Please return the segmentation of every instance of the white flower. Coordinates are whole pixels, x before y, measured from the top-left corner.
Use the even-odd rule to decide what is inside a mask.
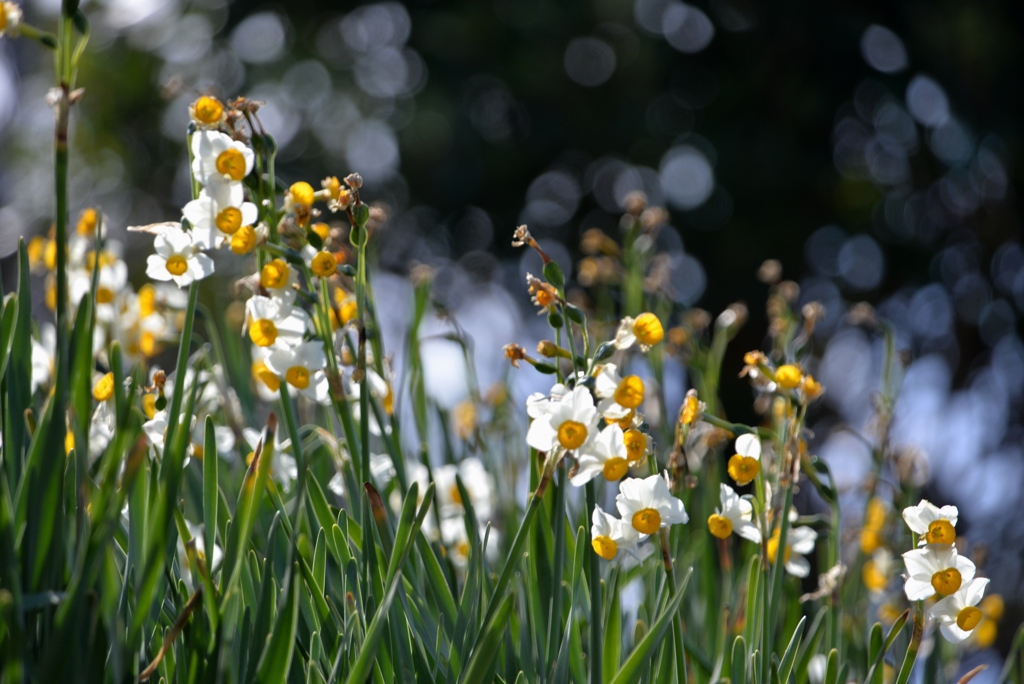
[[[531,393],[526,401],[526,407],[527,413],[530,418],[538,418],[546,414],[548,404],[563,397],[569,390],[564,384],[556,383],[552,388],[549,394],[546,395],[540,392]]]
[[[7,35],[14,37],[18,36],[19,32],[18,30],[22,19],[22,11],[19,5],[13,2],[0,1],[0,37]]]
[[[653,313],[645,312],[634,318],[626,316],[622,319],[616,333],[615,345],[618,350],[627,349],[637,344],[642,351],[646,352],[663,339],[664,331],[660,321]]]
[[[205,246],[194,242],[193,236],[178,227],[168,227],[165,231],[155,237],[154,244],[156,254],[150,255],[147,260],[147,276],[155,280],[164,281],[172,280],[180,287],[184,287],[196,280],[202,279],[212,274],[215,269],[213,259],[199,251]]]
[[[155,413],[152,419],[144,423],[142,427],[151,445],[161,452],[164,448],[166,430],[169,424],[167,410],[162,410]]]
[[[471,548],[464,517],[453,516],[441,519],[441,536],[442,542],[449,550],[448,556],[457,569],[463,570],[466,568]],[[492,562],[496,561],[499,548],[499,537],[495,529],[491,528],[488,534],[485,556]],[[481,524],[478,533],[478,539],[482,544],[486,527]]]
[[[760,469],[761,444],[759,438],[755,434],[746,433],[737,437],[735,443],[736,453],[729,459],[727,470],[731,478],[740,486],[744,486],[750,483],[757,475]]]
[[[642,404],[644,397],[644,385],[638,376],[628,376],[624,378],[619,375],[615,364],[605,364],[595,378],[595,394],[600,400],[596,409],[608,420],[622,420]]]
[[[205,186],[220,183],[239,183],[252,171],[255,159],[253,151],[240,142],[232,140],[228,135],[213,130],[200,130],[192,136],[193,165],[192,170],[195,177]]]
[[[759,460],[761,455],[761,444],[757,435],[750,433],[746,433],[737,437],[735,441],[735,446],[737,454]]]
[[[599,433],[597,437],[577,452],[578,470],[570,482],[576,486],[581,486],[602,474],[607,481],[618,481],[627,474],[629,467],[628,455],[622,429],[616,424],[611,424]]]
[[[953,594],[938,601],[928,611],[929,617],[936,619],[939,623],[941,632],[946,639],[953,643],[959,643],[966,639],[980,622],[984,616],[982,611],[976,607],[983,595],[989,580],[985,578],[978,578],[963,583],[960,589]]]
[[[593,551],[606,560],[614,560],[620,551],[624,551],[639,561],[638,543],[640,539],[639,533],[628,523],[607,513],[599,506],[595,506],[592,515],[592,527],[591,531],[592,545]]]
[[[276,347],[265,360],[267,368],[283,379],[300,394],[317,402],[327,403],[329,390],[327,378],[323,370],[327,361],[322,342],[318,340],[311,340],[289,347]]]
[[[808,576],[810,569],[809,561],[803,556],[812,552],[817,538],[817,532],[809,527],[795,527],[788,531],[783,557],[785,570],[790,574],[802,578]],[[777,529],[775,534],[767,542],[767,552],[769,560],[774,563],[778,555],[779,537],[780,530]]]
[[[808,663],[807,673],[808,681],[812,684],[823,684],[827,671],[827,659],[825,655],[820,653],[813,656]]]
[[[204,529],[202,525],[194,524],[186,520],[186,526],[192,539],[197,557],[205,565],[207,573],[212,574],[219,566],[223,557],[223,553],[218,544],[213,544],[213,559],[205,559],[205,548]],[[179,535],[177,545],[178,560],[182,580],[190,591],[194,590],[191,568],[187,556],[185,546]]]
[[[241,184],[215,184],[202,190],[197,199],[190,201],[182,210],[184,218],[190,223],[194,234],[204,236],[204,240],[214,247],[220,247],[230,241],[231,236],[243,226],[256,224],[258,213],[256,205],[250,202],[243,202]]]
[[[31,392],[33,393],[41,386],[49,384],[55,368],[56,330],[52,323],[44,323],[40,328],[40,342],[32,338],[31,367]]]
[[[582,447],[595,436],[599,419],[591,394],[585,387],[580,386],[557,399],[549,401],[546,405],[540,404],[533,406],[538,415],[532,422],[528,431],[526,441],[532,447],[542,452],[548,452],[560,448],[566,451],[574,451]]]
[[[721,506],[708,520],[709,529],[713,535],[721,539],[726,539],[733,533],[750,541],[757,543],[761,543],[761,535],[756,525],[751,522],[753,506],[748,499],[739,497],[732,488],[721,482],[720,487],[720,496]]]
[[[482,523],[490,521],[493,515],[494,479],[477,457],[468,457],[457,465],[444,465],[433,470],[441,516],[462,515],[462,498],[456,483],[456,474],[460,478],[470,497],[470,500],[478,520]]]
[[[958,510],[956,506],[948,505],[940,508],[926,500],[922,500],[917,506],[904,508],[903,518],[910,529],[920,537],[919,546],[932,543],[951,544],[955,541],[955,528],[958,518]]]
[[[617,508],[623,520],[631,524],[634,529],[643,535],[653,534],[663,527],[667,527],[673,524],[689,522],[683,502],[671,494],[663,475],[657,474],[643,479],[629,478],[621,482],[619,493],[616,498]]]
[[[248,335],[257,347],[287,347],[299,344],[308,328],[310,321],[308,314],[300,308],[261,296],[253,296],[246,303]]]
[[[908,576],[905,586],[905,591],[909,600],[913,601],[926,599],[938,593],[948,597],[960,589],[963,583],[973,579],[976,571],[975,565],[968,558],[958,555],[955,546],[940,544],[930,544],[923,548],[909,551],[903,554]]]

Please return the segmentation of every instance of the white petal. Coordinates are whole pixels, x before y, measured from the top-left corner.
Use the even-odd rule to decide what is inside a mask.
[[[192,274],[194,279],[199,280],[209,276],[214,273],[215,267],[213,260],[207,255],[199,253],[188,260],[188,269]]]
[[[754,434],[746,433],[737,437],[735,443],[736,453],[741,455],[759,459],[761,454],[761,444],[759,438]]]
[[[574,486],[582,486],[602,474],[603,470],[603,462],[595,456],[587,455],[581,455],[578,460],[579,466],[577,472],[570,480]]]
[[[546,452],[551,450],[557,444],[557,432],[552,425],[550,420],[546,417],[542,417],[534,420],[531,424],[527,434],[526,440],[528,445],[539,451]]]
[[[935,591],[929,579],[927,580],[918,578],[921,576],[913,576],[907,579],[905,586],[905,592],[909,601],[923,600],[935,594]]]
[[[149,278],[160,281],[168,281],[172,279],[172,276],[166,267],[166,260],[157,254],[147,256],[147,269],[146,273]]]
[[[789,562],[785,562],[785,568],[790,574],[800,578],[807,577],[810,572],[810,565],[806,558],[803,557],[794,553],[791,557]]]

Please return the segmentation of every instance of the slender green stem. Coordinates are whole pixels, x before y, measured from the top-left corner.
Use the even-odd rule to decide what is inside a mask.
[[[281,382],[279,390],[280,394],[280,400],[284,422],[291,440],[293,454],[296,461],[298,475],[295,499],[295,509],[292,515],[291,553],[288,561],[293,562],[299,533],[302,528],[302,520],[305,509],[304,505],[306,481],[306,464],[296,417],[287,382]]]
[[[590,597],[590,610],[591,614],[589,658],[590,666],[590,684],[603,684],[602,664],[603,630],[602,590],[600,578],[601,568],[599,557],[593,550],[588,548],[585,552],[589,557],[589,568],[588,577]],[[596,483],[592,480],[586,484],[587,515],[590,516],[597,506]],[[585,541],[589,547],[592,542],[591,530],[589,525],[585,525]]]
[[[180,415],[184,392],[190,346],[193,330],[198,297],[199,281],[193,281],[189,287],[188,299],[179,347],[176,365],[174,386],[168,408],[168,424],[166,429],[165,444],[172,444],[181,419]],[[162,470],[166,461],[161,461]],[[189,429],[187,424],[183,429]],[[194,377],[193,382],[198,381]]]

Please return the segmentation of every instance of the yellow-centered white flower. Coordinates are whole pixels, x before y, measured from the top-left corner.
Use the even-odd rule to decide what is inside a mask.
[[[548,452],[558,449],[569,451],[579,450],[596,437],[599,418],[591,394],[585,387],[580,386],[567,393],[544,404],[540,403],[533,404],[530,409],[537,413],[528,431],[526,441],[532,447],[542,452]]]
[[[905,508],[903,512],[903,518],[910,529],[920,537],[918,545],[923,547],[927,544],[953,544],[956,537],[955,528],[958,518],[958,510],[956,506],[948,505],[940,508],[926,500],[921,500],[918,505]]]
[[[982,598],[989,580],[985,578],[977,578],[963,583],[961,588],[953,594],[938,601],[929,609],[928,615],[939,622],[940,631],[947,640],[953,643],[959,643],[966,639],[983,619],[984,615],[981,609],[977,607]]]
[[[287,347],[299,344],[308,328],[310,319],[307,313],[298,307],[263,296],[253,296],[246,302],[247,328],[250,339],[257,347]]]
[[[963,584],[973,579],[976,571],[975,565],[967,558],[959,555],[954,546],[943,544],[929,544],[923,548],[911,550],[902,555],[908,575],[905,585],[905,591],[909,601],[923,600],[935,595],[949,596],[957,592]]]
[[[225,184],[221,183],[204,188],[200,193],[198,198],[187,203],[182,210],[183,216],[192,226],[192,230],[195,235],[202,235],[214,248],[218,248],[230,242],[232,236],[243,226],[250,226],[256,223],[258,212],[255,204],[243,201],[242,184]]]
[[[629,461],[623,431],[617,424],[611,424],[599,433],[595,439],[577,451],[578,470],[571,479],[571,483],[576,486],[581,486],[601,475],[608,481],[619,481],[628,473]]]
[[[292,346],[282,346],[275,348],[265,360],[267,367],[297,392],[315,401],[320,401],[326,397],[328,392],[328,382],[323,371],[327,361],[322,342],[318,340],[311,340]]]
[[[643,381],[636,375],[621,377],[615,364],[605,364],[595,378],[595,394],[599,400],[597,407],[599,413],[609,420],[621,420],[640,407],[643,402],[645,390]]]
[[[154,242],[155,254],[149,255],[147,262],[147,276],[154,280],[163,281],[172,281],[180,287],[185,287],[212,274],[215,269],[213,260],[200,251],[206,247],[205,243],[197,243],[192,235],[176,226],[168,226],[164,231],[156,236]]]
[[[755,479],[760,470],[761,442],[755,434],[745,433],[736,438],[735,443],[736,453],[729,459],[727,469],[729,475],[739,486],[744,486]]]
[[[717,538],[726,539],[733,533],[755,543],[760,543],[762,538],[759,529],[752,522],[753,507],[749,500],[740,496],[728,485],[720,483],[720,499],[721,505],[708,519],[709,531]]]
[[[219,183],[240,183],[253,169],[255,157],[253,151],[240,142],[234,140],[228,135],[212,130],[200,130],[193,135],[192,140],[193,163],[192,168],[193,175],[205,186],[215,185]]]
[[[683,502],[671,494],[663,475],[657,474],[643,479],[629,477],[620,484],[620,491],[616,498],[616,505],[621,517],[639,533],[644,536],[656,533],[660,528],[689,521]]]
[[[447,464],[434,469],[434,478],[441,516],[457,515],[461,518],[463,510],[463,500],[456,482],[457,475],[460,479],[470,498],[470,502],[480,524],[489,522],[493,516],[495,485],[493,476],[489,473],[482,462],[477,457],[467,457],[457,465]]]
[[[591,544],[594,552],[606,560],[610,561],[616,558],[621,551],[627,553],[639,561],[638,543],[640,539],[639,533],[627,522],[607,513],[596,505],[592,514]]]
[[[805,555],[813,552],[818,533],[810,527],[791,527],[788,532],[785,547],[783,551],[783,559],[785,570],[790,574],[800,578],[807,577],[810,572],[810,565]],[[780,542],[780,529],[778,528],[768,541],[766,547],[768,557],[770,562],[774,563],[778,557]]]

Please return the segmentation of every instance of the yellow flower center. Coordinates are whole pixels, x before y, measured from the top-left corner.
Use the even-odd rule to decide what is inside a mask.
[[[280,386],[280,380],[267,366],[263,360],[257,360],[252,363],[251,370],[251,374],[255,381],[263,383],[270,390],[276,392]]]
[[[240,181],[246,176],[246,163],[244,155],[237,149],[232,147],[225,150],[218,155],[216,162],[216,168],[218,172],[234,181]]]
[[[802,375],[799,369],[795,365],[787,364],[778,368],[775,374],[777,383],[782,387],[788,389],[793,389],[799,386],[802,379]]]
[[[93,389],[93,395],[97,402],[102,402],[108,400],[113,395],[114,387],[114,377],[112,372],[109,372],[103,376],[97,382]]]
[[[945,519],[940,519],[930,523],[925,538],[927,543],[952,544],[956,537],[955,530],[951,523]]]
[[[311,206],[314,202],[315,196],[315,192],[312,186],[308,182],[300,181],[290,186],[289,193],[293,203],[307,207]]]
[[[620,405],[628,409],[636,409],[643,403],[644,397],[644,385],[641,379],[637,376],[633,375],[622,379],[614,393],[614,400]]]
[[[759,472],[759,461],[755,458],[738,454],[734,454],[729,460],[727,469],[730,476],[740,487],[748,484],[756,477]]]
[[[595,552],[602,558],[606,560],[613,560],[617,554],[617,543],[606,535],[599,535],[592,540],[592,546]]]
[[[463,503],[461,493],[458,487],[457,483],[453,483],[450,489],[449,494],[450,498],[453,503],[460,505]]]
[[[562,423],[558,429],[558,439],[561,446],[568,450],[573,450],[577,449],[585,443],[588,436],[588,432],[586,426],[579,422],[570,420]]]
[[[619,457],[615,457],[608,460],[603,466],[602,473],[606,480],[611,481],[616,481],[621,479],[628,471],[629,465],[627,460]]]
[[[45,265],[48,270],[54,270],[56,266],[57,246],[56,241],[52,240],[47,242],[44,254],[44,261]]]
[[[873,552],[881,545],[881,540],[879,532],[876,529],[867,527],[861,530],[859,541],[861,551],[867,555]]]
[[[256,346],[265,347],[272,345],[277,339],[278,331],[274,322],[268,319],[257,319],[252,321],[249,327],[249,337]]]
[[[169,273],[174,276],[180,276],[186,272],[187,268],[187,260],[181,255],[176,254],[169,257],[166,261],[166,268]]]
[[[76,226],[76,232],[80,235],[88,237],[94,234],[97,224],[97,214],[95,209],[89,208],[82,211]]]
[[[310,381],[310,373],[308,369],[303,366],[293,366],[288,368],[285,374],[286,381],[293,386],[301,390],[308,388]]]
[[[44,256],[47,246],[47,240],[42,236],[37,235],[30,239],[27,247],[27,251],[30,264],[34,269],[44,264]]]
[[[220,231],[226,234],[232,235],[236,233],[241,226],[242,216],[241,209],[234,207],[227,207],[219,212],[215,219],[215,224]]]
[[[204,447],[197,443],[193,443],[192,448],[192,454],[196,459],[201,460],[203,459],[204,451]]]
[[[45,300],[47,307],[51,310],[55,310],[57,301],[56,285],[54,281],[50,280],[46,285]]]
[[[138,291],[138,304],[140,317],[144,318],[156,312],[156,290],[152,285],[146,284]]]
[[[733,533],[733,526],[731,520],[726,517],[716,513],[709,516],[708,521],[709,529],[712,535],[720,539],[727,539]]]
[[[208,96],[202,96],[195,102],[194,109],[194,114],[197,121],[203,124],[210,125],[219,122],[223,114],[223,105],[215,98]]]
[[[149,393],[143,395],[142,400],[142,409],[147,418],[151,420],[155,416],[156,410],[155,406],[157,398],[155,394]]]
[[[633,326],[633,332],[641,344],[648,346],[653,346],[661,342],[664,336],[664,331],[661,323],[657,316],[652,313],[646,312],[637,317],[634,321]]]
[[[774,564],[776,561],[778,550],[780,543],[780,532],[777,530],[768,541],[766,547],[767,555],[770,562]],[[784,564],[789,562],[792,550],[789,544],[787,544],[784,549],[783,560]]]
[[[71,431],[67,431],[65,439],[65,447],[66,455],[70,454],[74,447],[75,442],[73,433]]]
[[[680,414],[680,423],[684,425],[689,425],[693,423],[697,416],[699,408],[699,402],[696,396],[690,395],[684,401]]]
[[[661,518],[660,514],[657,510],[650,508],[645,508],[634,514],[632,518],[632,524],[635,529],[641,533],[646,534],[653,534],[658,531],[661,525]]]
[[[612,422],[614,422],[619,425],[620,428],[626,431],[632,428],[634,420],[636,414],[635,410],[630,410],[628,414],[622,418]]]
[[[803,384],[803,391],[807,398],[812,400],[820,396],[823,391],[822,385],[818,382],[809,374],[804,377]]]
[[[260,280],[263,287],[269,289],[278,289],[286,285],[288,281],[290,270],[289,265],[282,259],[278,258],[269,262],[261,268]]]
[[[108,288],[104,287],[98,287],[96,294],[96,302],[99,304],[110,304],[114,299],[114,292]]]
[[[248,254],[255,247],[257,240],[257,235],[255,230],[250,224],[242,227],[231,237],[230,247],[231,251],[238,255]]]
[[[387,383],[387,391],[382,401],[382,405],[388,415],[393,415],[394,409],[394,394],[393,389],[390,383]]]
[[[865,586],[872,592],[879,592],[885,589],[888,584],[888,578],[879,569],[873,559],[869,559],[865,563],[862,569],[862,579]]]
[[[972,606],[968,606],[959,611],[956,622],[958,627],[965,631],[970,631],[974,629],[982,619],[983,615],[981,610]]]
[[[644,455],[646,451],[647,441],[646,436],[639,429],[631,428],[624,432],[624,441],[629,461],[634,462],[640,460]]]
[[[148,357],[154,357],[159,351],[159,342],[155,334],[147,331],[141,334],[139,342],[139,348],[144,355]]]
[[[346,324],[355,319],[358,314],[358,306],[354,297],[344,301],[340,307],[340,315],[342,324]]]
[[[961,587],[962,581],[961,573],[956,568],[948,568],[935,573],[931,579],[931,584],[937,593],[946,596],[954,594]]]
[[[321,239],[325,241],[329,239],[330,233],[330,227],[327,223],[319,222],[311,225],[311,230],[318,235]]]
[[[311,270],[318,276],[327,277],[335,273],[337,266],[337,262],[332,254],[326,251],[319,251],[314,256],[311,262]]]

